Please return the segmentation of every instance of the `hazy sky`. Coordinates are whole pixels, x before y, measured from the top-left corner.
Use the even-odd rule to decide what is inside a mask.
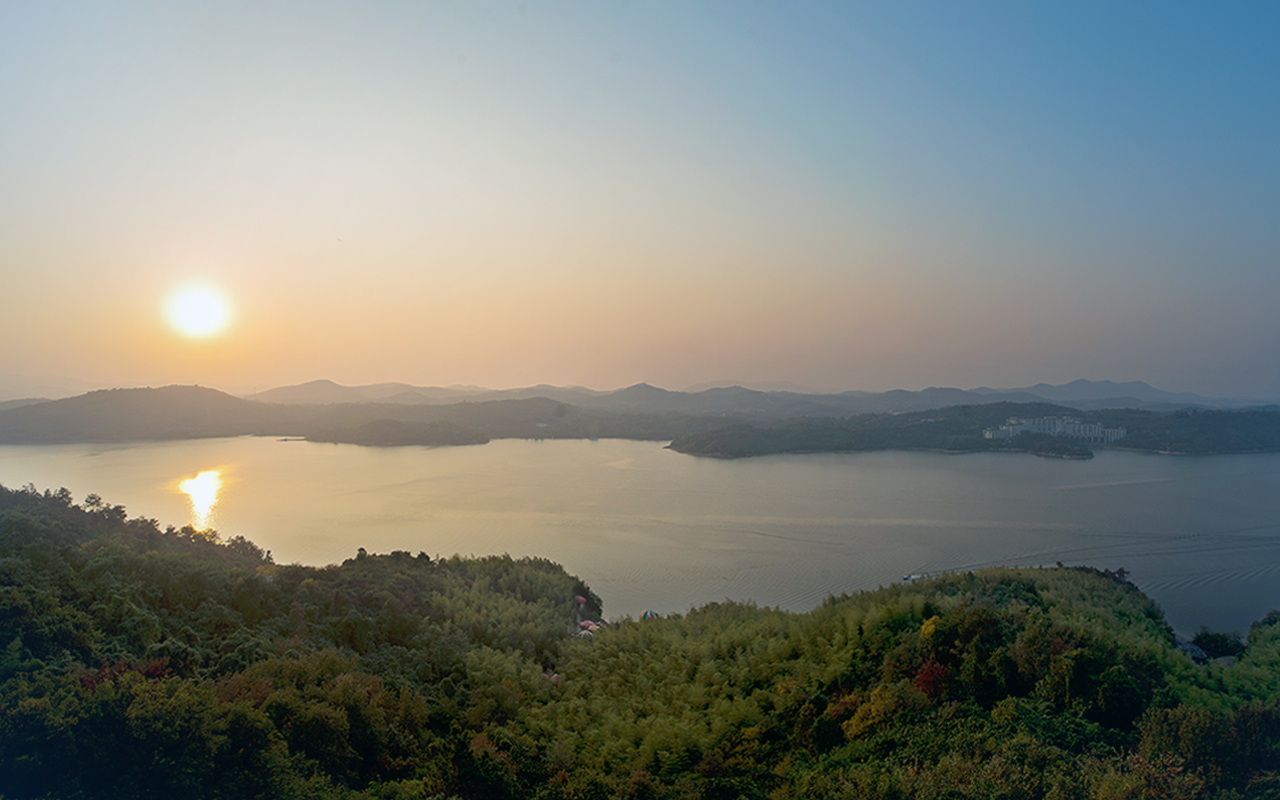
[[[643,381],[674,389],[709,380],[790,381],[824,390],[1023,385],[1084,379],[1144,380],[1171,391],[1280,397],[1280,3],[556,2],[10,2],[0,9],[0,374],[68,376],[107,385],[193,383],[243,390],[327,378],[348,384],[388,381],[506,387],[548,382],[608,389]],[[176,288],[196,280],[217,286],[234,304],[234,320],[222,335],[193,341],[170,329],[162,305]]]

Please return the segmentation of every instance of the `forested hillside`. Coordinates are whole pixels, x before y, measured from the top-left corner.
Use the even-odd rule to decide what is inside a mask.
[[[1280,450],[1280,413],[1273,407],[1240,411],[1188,410],[1166,414],[1138,411],[1105,411],[1114,424],[1126,425],[1131,432],[1118,445],[1124,448],[1165,453],[1184,454],[1246,453]]]
[[[0,410],[0,444],[32,444],[169,440],[247,435],[304,437],[315,441],[384,446],[481,444],[496,438],[556,439],[599,438],[670,441],[672,449],[685,454],[732,458],[782,453],[847,452],[894,449],[928,449],[955,452],[1002,450],[1065,458],[1091,458],[1091,446],[1081,441],[1026,432],[1014,439],[984,439],[983,429],[999,426],[1011,417],[1069,416],[1129,430],[1116,446],[1163,453],[1236,453],[1280,450],[1280,411],[1273,407],[1240,411],[1181,411],[1169,414],[1121,408],[1087,412],[1049,403],[990,402],[903,413],[871,413],[854,416],[805,415],[782,418],[753,409],[711,404],[697,414],[687,413],[679,403],[665,411],[639,410],[644,404],[629,405],[625,400],[667,394],[651,386],[632,387],[617,393],[612,408],[585,408],[543,397],[421,405],[372,402],[319,405],[275,405],[244,400],[205,387],[171,386],[154,389],[119,389]],[[713,401],[720,390],[706,391]]]
[[[405,405],[373,402],[324,405],[274,405],[243,400],[212,389],[190,386],[95,391],[71,398],[0,410],[0,443],[9,444],[166,440],[248,435],[307,437],[319,441],[382,445],[447,444],[474,444],[494,438],[609,438],[663,440],[724,425],[724,415],[695,416],[679,413],[590,410],[541,397],[434,405]]]
[[[760,425],[741,421],[710,430],[676,436],[669,447],[681,453],[724,458],[735,458],[782,453],[849,452],[896,449],[926,449],[952,452],[1013,451],[1053,457],[1092,458],[1092,448],[1103,446],[1168,454],[1214,454],[1280,451],[1280,412],[1273,407],[1239,411],[1191,410],[1163,413],[1130,409],[1110,409],[1087,412],[1045,403],[1000,403],[963,405],[903,414],[868,414],[844,418],[799,417]],[[1026,419],[1046,416],[1064,416],[1128,430],[1125,437],[1110,445],[1089,444],[1084,441],[1024,432],[1013,439],[985,439],[983,429],[997,427],[1011,417]]]
[[[1014,403],[1003,402],[977,406],[963,405],[906,414],[869,414],[839,419],[805,417],[785,420],[762,426],[741,422],[714,430],[676,437],[669,446],[680,453],[726,458],[736,458],[780,453],[853,452],[896,449],[925,449],[959,452],[1006,450],[1029,452],[1044,455],[1089,458],[1093,453],[1081,442],[1027,433],[1013,440],[992,440],[983,438],[983,429],[1003,424],[1009,417],[1067,416],[1078,413],[1067,407],[1045,403]]]
[[[601,602],[578,580],[547,560],[357,553],[343,564],[319,568],[277,564],[249,541],[160,527],[92,496],[78,506],[67,493],[0,489],[0,795],[6,798],[598,798],[1280,797],[1280,613],[1257,623],[1230,661],[1197,665],[1178,650],[1158,608],[1119,575],[1081,568],[999,570],[944,576],[830,600],[806,615],[725,602],[665,618],[617,621],[580,636],[577,614],[600,621]]]

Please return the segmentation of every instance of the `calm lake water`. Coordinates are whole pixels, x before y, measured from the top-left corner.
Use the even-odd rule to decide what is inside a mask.
[[[783,456],[727,461],[684,457],[653,442],[496,440],[484,446],[445,448],[374,448],[244,437],[160,443],[0,447],[0,483],[13,488],[31,482],[41,489],[67,486],[79,501],[91,493],[164,524],[211,523],[223,536],[242,535],[272,551],[277,562],[334,563],[353,556],[356,550],[545,556],[583,578],[604,601],[606,617],[637,616],[645,609],[666,613],[725,598],[806,611],[832,593],[874,588],[911,574],[998,565],[1079,564],[1129,569],[1135,582],[1161,604],[1175,629],[1191,634],[1201,625],[1238,631],[1280,604],[1280,454],[1187,458],[1104,451],[1091,461],[1070,461],[1009,454],[875,453]]]

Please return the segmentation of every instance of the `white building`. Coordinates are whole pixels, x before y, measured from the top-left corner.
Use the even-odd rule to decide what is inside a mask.
[[[1066,417],[1044,417],[1026,420],[1012,417],[1001,427],[984,429],[983,436],[988,439],[1011,439],[1025,431],[1052,436],[1079,439],[1097,443],[1112,443],[1126,436],[1125,428],[1104,428],[1101,423],[1083,423],[1077,419]]]

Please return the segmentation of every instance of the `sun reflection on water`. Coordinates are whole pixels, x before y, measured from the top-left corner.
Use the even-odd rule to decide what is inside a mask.
[[[192,526],[198,530],[209,530],[212,526],[213,513],[218,503],[218,495],[223,485],[221,470],[207,470],[199,473],[193,478],[184,479],[178,485],[179,490],[188,495],[191,506]]]

